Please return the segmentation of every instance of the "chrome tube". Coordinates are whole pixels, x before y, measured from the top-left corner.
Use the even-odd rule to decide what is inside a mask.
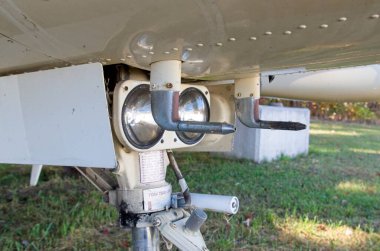
[[[132,233],[133,251],[160,251],[159,233],[158,229],[155,227],[133,227],[132,229]]]

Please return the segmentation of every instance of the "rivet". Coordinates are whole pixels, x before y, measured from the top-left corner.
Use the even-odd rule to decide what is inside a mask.
[[[291,35],[292,33],[292,32],[288,30],[283,33],[286,35]]]
[[[187,51],[192,51],[193,49],[189,47],[190,48],[186,48]]]
[[[233,42],[236,41],[236,38],[232,37],[231,36],[228,40]]]
[[[177,142],[177,140],[178,139],[174,138],[174,142]]]
[[[299,25],[298,28],[301,29],[306,29],[308,27],[306,25],[302,24],[303,25]]]
[[[207,96],[209,92],[207,91],[205,91],[205,93]]]
[[[167,55],[171,53],[169,51],[165,51],[164,54],[168,54]]]
[[[198,43],[197,46],[199,47],[203,47],[205,45],[202,43]]]
[[[380,16],[379,14],[374,14],[369,17],[372,19],[378,19]]]
[[[241,93],[237,93],[237,96],[240,97],[241,97]]]
[[[128,91],[128,86],[125,86],[124,89],[124,91]]]
[[[120,61],[125,61],[125,58],[121,58]]]
[[[142,58],[146,58],[147,56],[146,55],[142,55]]]
[[[328,26],[327,24],[323,24],[319,26],[321,27],[320,28],[324,29],[329,27]]]
[[[219,47],[224,45],[220,42],[218,42],[217,41],[216,46],[220,46]]]
[[[164,143],[164,140],[162,138],[160,142],[163,143]]]
[[[178,48],[174,47],[173,49],[174,51],[178,51]]]
[[[106,61],[110,62],[112,60],[109,58],[107,58]]]
[[[166,86],[167,88],[171,89],[173,86],[173,84],[171,83],[167,83]]]
[[[266,35],[272,35],[272,32],[271,31],[267,31],[263,34]]]
[[[249,40],[256,41],[257,39],[257,38],[253,36],[249,38],[251,39]]]
[[[347,17],[341,17],[337,20],[340,22],[344,22],[347,21]]]
[[[154,52],[152,51],[150,51],[149,54],[154,55]]]
[[[132,55],[128,55],[125,57],[129,58],[132,58]]]
[[[252,94],[251,92],[250,97],[253,97],[253,93]]]

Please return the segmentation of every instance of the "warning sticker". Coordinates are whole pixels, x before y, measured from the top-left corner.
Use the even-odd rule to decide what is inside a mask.
[[[149,183],[161,181],[165,179],[164,157],[164,151],[154,151],[150,152],[139,153],[140,161],[140,179],[141,183]]]
[[[171,200],[171,192],[172,190],[170,185],[166,185],[168,186],[160,187],[161,188],[148,189],[143,191],[144,203],[144,210],[148,211],[155,210],[160,210],[165,209],[165,208],[170,206]]]

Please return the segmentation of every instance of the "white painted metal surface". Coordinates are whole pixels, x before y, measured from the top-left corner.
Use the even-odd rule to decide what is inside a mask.
[[[262,80],[262,86],[261,91],[263,96],[276,97],[291,99],[326,101],[375,101],[380,100],[380,65],[370,65],[361,67],[351,67],[347,68],[318,71],[280,75],[275,76],[274,80],[270,84],[267,77]]]
[[[101,64],[90,64],[51,70],[5,77],[0,78],[0,163],[33,164],[56,165],[112,168],[116,166],[116,160],[110,124],[103,77],[103,72]]]
[[[37,165],[33,165],[32,167],[30,179],[30,186],[36,186],[38,182],[43,166],[44,165],[40,165],[36,164]]]

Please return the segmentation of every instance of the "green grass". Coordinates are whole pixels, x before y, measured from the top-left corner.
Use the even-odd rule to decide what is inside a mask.
[[[314,122],[312,126],[309,155],[294,159],[284,158],[271,163],[255,164],[248,161],[235,161],[212,157],[207,154],[178,154],[177,159],[192,191],[196,192],[235,195],[239,197],[241,205],[239,213],[232,217],[211,212],[203,232],[210,250],[380,250],[380,128],[373,126]],[[102,202],[101,195],[80,177],[65,176],[61,168],[45,168],[39,186],[32,189],[27,188],[30,168],[2,166],[0,170],[0,246],[2,250],[124,250],[130,245],[130,235],[118,229],[116,211]],[[169,170],[168,180],[174,183],[174,177]]]

